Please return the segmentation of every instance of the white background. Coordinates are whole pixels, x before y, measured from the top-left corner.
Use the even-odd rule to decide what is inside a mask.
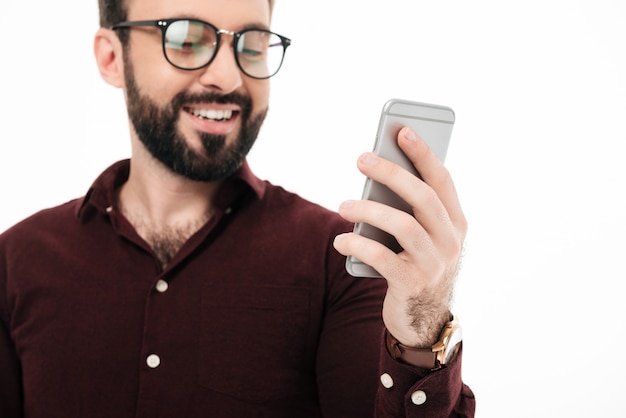
[[[385,100],[396,97],[452,106],[458,117],[446,163],[455,179],[471,228],[454,306],[465,326],[464,376],[477,395],[479,417],[623,417],[625,319],[623,290],[626,220],[624,151],[626,138],[626,3],[620,0],[434,1],[278,0],[273,29],[294,39],[281,74],[274,79],[269,118],[251,155],[251,165],[259,175],[335,210],[342,200],[359,197],[364,180],[354,167],[357,156],[372,147],[380,110]],[[100,171],[129,152],[123,95],[100,80],[91,53],[92,37],[97,27],[97,1],[51,2],[39,0],[28,2],[5,2],[0,13],[1,64],[0,231],[36,210],[82,195]]]

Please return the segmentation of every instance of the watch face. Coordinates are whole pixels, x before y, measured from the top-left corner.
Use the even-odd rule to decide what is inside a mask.
[[[462,331],[460,327],[457,327],[452,333],[446,345],[446,350],[444,354],[445,364],[448,364],[449,362],[454,356],[462,339]]]

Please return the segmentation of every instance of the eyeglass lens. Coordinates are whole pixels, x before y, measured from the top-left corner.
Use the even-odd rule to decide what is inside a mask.
[[[212,60],[217,51],[218,43],[218,33],[215,28],[199,21],[187,20],[178,20],[170,23],[165,31],[163,43],[166,57],[173,65],[185,69],[196,69],[204,66]],[[235,35],[235,51],[237,63],[243,72],[252,77],[259,78],[266,78],[275,74],[279,69],[282,63],[285,48],[281,39],[278,35],[264,30],[247,30]]]

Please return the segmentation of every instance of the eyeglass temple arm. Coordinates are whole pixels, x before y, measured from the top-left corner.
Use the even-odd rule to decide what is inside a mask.
[[[163,20],[143,20],[141,21],[127,21],[119,22],[111,26],[111,29],[123,28],[141,26],[149,26],[166,27],[168,23]]]

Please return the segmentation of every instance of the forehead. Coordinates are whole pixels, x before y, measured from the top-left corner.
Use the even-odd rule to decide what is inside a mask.
[[[128,20],[145,20],[184,17],[196,18],[209,22],[222,29],[237,30],[250,24],[261,25],[269,27],[270,21],[270,9],[268,0],[128,0]]]

